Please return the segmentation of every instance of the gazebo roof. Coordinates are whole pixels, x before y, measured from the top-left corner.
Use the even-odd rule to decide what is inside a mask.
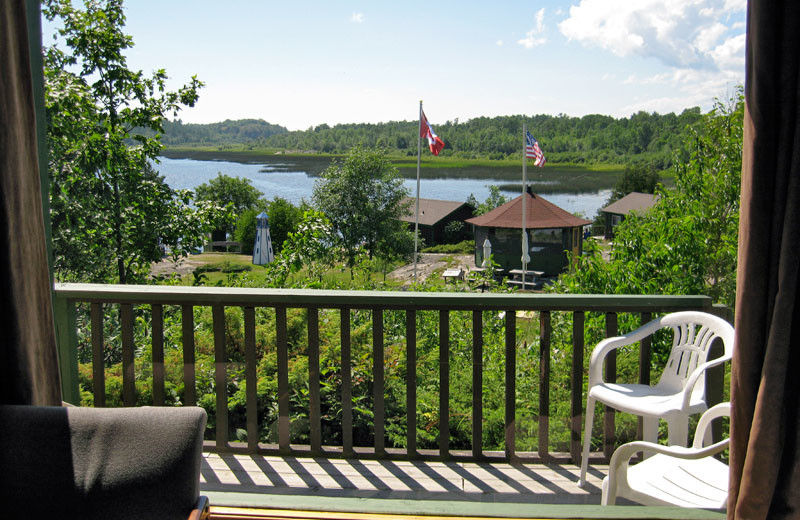
[[[538,195],[529,192],[524,195],[527,199],[526,216],[526,228],[533,229],[578,227],[591,223],[591,221],[579,218],[562,209]],[[485,214],[466,220],[466,222],[477,226],[488,227],[522,229],[522,195],[508,202]]]

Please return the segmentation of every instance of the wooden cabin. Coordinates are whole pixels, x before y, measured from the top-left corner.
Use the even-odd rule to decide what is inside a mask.
[[[470,234],[466,223],[461,234],[453,237],[446,236],[445,227],[452,222],[463,222],[474,215],[472,208],[464,202],[459,202],[419,198],[419,227],[420,235],[427,246],[452,242],[457,242],[468,239]],[[409,203],[409,213],[401,219],[408,224],[413,233],[415,222],[415,198],[408,198],[403,201]]]
[[[633,212],[645,213],[658,202],[658,196],[651,194],[636,192],[632,192],[619,200],[599,210],[605,215],[605,220],[604,237],[607,239],[613,239],[614,234],[613,229],[626,218],[626,216]]]

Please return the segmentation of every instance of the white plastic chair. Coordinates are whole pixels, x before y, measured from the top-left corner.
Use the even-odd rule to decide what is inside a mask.
[[[706,430],[714,418],[730,415],[730,403],[721,403],[711,408],[703,414],[698,424],[692,448],[673,446],[669,447],[642,441],[631,442],[620,446],[614,453],[611,459],[608,476],[603,480],[601,505],[614,505],[618,497],[624,497],[645,505],[668,505],[697,508],[722,509],[726,507],[728,488],[728,466],[712,456],[728,448],[729,439],[725,439],[710,446],[703,447]],[[638,452],[657,454],[633,466],[629,466],[630,458]]]
[[[595,405],[599,401],[617,410],[643,417],[643,436],[645,441],[657,442],[659,418],[667,420],[670,445],[686,446],[688,434],[688,420],[690,415],[703,412],[708,408],[705,395],[705,370],[730,360],[733,353],[734,329],[728,322],[710,314],[693,311],[686,311],[669,314],[657,319],[623,336],[608,338],[600,342],[591,354],[582,459],[579,486],[585,485]],[[638,384],[615,384],[603,382],[603,369],[605,357],[613,350],[639,341],[665,327],[673,328],[673,347],[659,382],[654,386]],[[723,342],[724,352],[722,356],[708,361],[709,348],[717,337]]]

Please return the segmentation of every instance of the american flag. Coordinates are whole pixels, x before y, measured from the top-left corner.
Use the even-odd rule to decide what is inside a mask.
[[[531,132],[526,132],[526,157],[535,159],[534,164],[536,166],[543,167],[546,161],[542,151],[537,141],[530,133]]]

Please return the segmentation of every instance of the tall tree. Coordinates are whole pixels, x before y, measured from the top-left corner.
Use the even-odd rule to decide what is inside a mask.
[[[263,193],[253,186],[250,179],[230,176],[218,172],[217,177],[211,179],[206,183],[198,185],[195,190],[197,200],[211,202],[230,209],[236,217],[242,216],[245,211],[253,209],[262,209],[267,204],[262,201],[259,208],[259,203]],[[222,228],[227,233],[233,233],[236,223],[232,220],[222,224]]]
[[[632,192],[648,193],[650,194],[655,193],[656,188],[660,182],[660,178],[654,164],[644,164],[626,165],[622,176],[615,186],[610,197],[606,203],[608,205],[619,200]]]
[[[561,292],[605,294],[707,294],[717,302],[733,307],[735,295],[744,108],[743,92],[740,88],[730,100],[716,102],[713,110],[703,116],[701,123],[693,129],[685,147],[689,161],[676,167],[676,188],[673,192],[659,189],[660,201],[645,214],[630,214],[615,230],[614,245],[607,262],[595,248],[577,259],[576,269],[560,277],[554,289]]]
[[[322,173],[322,178],[315,183],[312,198],[316,205],[327,217],[336,232],[351,271],[362,247],[372,258],[383,245],[399,242],[391,238],[397,234],[404,232],[406,225],[399,219],[408,211],[408,206],[403,202],[408,193],[396,168],[392,166],[383,151],[358,147],[353,148],[343,161],[336,161]]]
[[[219,208],[204,203],[193,209],[190,205],[191,192],[172,190],[152,168],[162,147],[158,137],[168,114],[176,115],[183,106],[194,106],[202,83],[195,78],[176,92],[166,90],[167,72],[159,70],[149,77],[128,68],[124,52],[133,46],[132,38],[122,32],[125,19],[121,0],[85,0],[83,10],[74,8],[70,0],[46,0],[43,12],[48,20],[61,23],[57,33],[67,47],[61,50],[58,42],[45,50],[46,105],[50,148],[51,200],[54,246],[58,273],[61,278],[125,283],[141,280],[146,274],[151,263],[161,258],[161,246],[168,246],[177,256],[201,244]],[[136,130],[143,128],[156,132],[151,138]]]

